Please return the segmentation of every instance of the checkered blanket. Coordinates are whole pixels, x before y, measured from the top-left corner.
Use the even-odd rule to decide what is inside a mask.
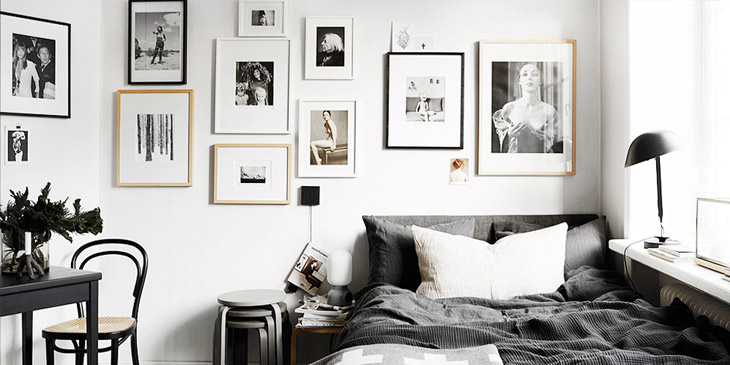
[[[377,364],[439,365],[466,365],[470,364],[489,365],[504,365],[494,344],[464,349],[444,349],[436,350],[404,345],[386,344],[379,345],[359,346],[340,351],[316,362],[311,365],[354,365]]]
[[[504,364],[730,364],[730,333],[718,327],[710,326],[702,316],[695,321],[687,307],[678,301],[667,307],[653,307],[622,285],[622,278],[611,272],[582,266],[572,273],[564,285],[554,293],[526,296],[508,300],[490,300],[474,298],[457,298],[433,300],[393,286],[383,285],[368,288],[361,293],[352,316],[338,339],[338,352],[315,364],[375,364],[379,362],[347,362],[345,355],[352,350],[362,350],[361,356],[383,355],[383,363],[411,364],[455,364],[485,364],[484,359],[472,360],[485,354],[485,345],[494,344]],[[379,344],[398,344],[418,348],[404,352],[403,359],[390,362],[386,347]],[[441,351],[431,352],[424,349],[463,349],[454,353]],[[445,356],[431,362],[426,361],[426,354]]]

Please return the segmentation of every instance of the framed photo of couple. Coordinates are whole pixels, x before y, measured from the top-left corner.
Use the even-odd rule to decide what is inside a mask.
[[[356,101],[299,100],[299,132],[298,177],[356,177]]]
[[[25,115],[49,117],[70,118],[71,114],[70,54],[71,24],[4,12],[0,12],[0,114]]]
[[[187,58],[187,0],[129,0],[128,39],[128,84],[186,84]]]
[[[491,41],[481,40],[479,44],[479,118],[478,141],[478,166],[477,171],[479,175],[575,175],[575,136],[576,40],[540,41]]]

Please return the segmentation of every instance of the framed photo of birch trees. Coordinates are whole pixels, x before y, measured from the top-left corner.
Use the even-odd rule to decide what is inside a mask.
[[[118,90],[117,98],[117,186],[192,186],[193,107],[194,90]]]

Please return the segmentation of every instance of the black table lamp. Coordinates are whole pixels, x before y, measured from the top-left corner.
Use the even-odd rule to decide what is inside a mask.
[[[662,196],[660,156],[673,151],[678,150],[684,147],[685,143],[677,134],[667,131],[655,131],[642,134],[635,138],[628,150],[625,165],[627,167],[655,158],[656,164],[658,213],[661,230],[661,234],[644,242],[644,248],[655,248],[661,245],[668,244],[678,244],[678,242],[670,239],[664,235],[663,218],[663,209]]]

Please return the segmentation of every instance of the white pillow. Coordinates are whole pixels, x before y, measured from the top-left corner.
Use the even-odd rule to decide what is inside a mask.
[[[534,231],[507,236],[492,244],[468,237],[458,236],[414,226],[412,228],[422,281],[416,292],[432,298],[465,297],[478,297],[492,299],[507,299],[521,295],[554,292],[564,281],[563,270],[565,258],[566,237],[568,224],[562,223],[554,226]]]

